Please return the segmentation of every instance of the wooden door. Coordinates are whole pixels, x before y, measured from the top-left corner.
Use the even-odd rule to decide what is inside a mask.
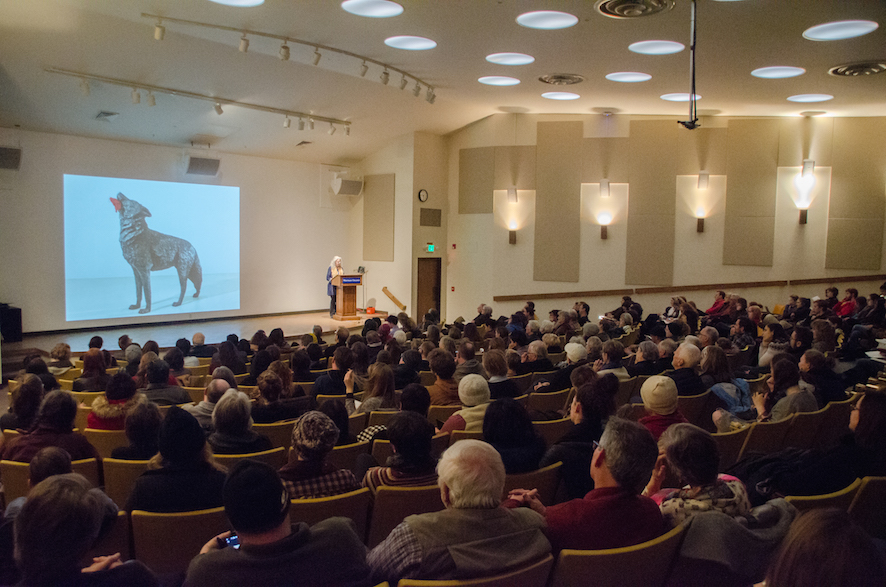
[[[415,321],[420,324],[423,319],[424,315],[429,309],[433,308],[440,311],[441,295],[441,258],[418,258],[417,286],[417,304],[415,310]]]

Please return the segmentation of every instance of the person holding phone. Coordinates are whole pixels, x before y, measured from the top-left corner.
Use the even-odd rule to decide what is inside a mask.
[[[334,316],[336,309],[337,286],[332,285],[332,280],[337,276],[343,275],[342,260],[340,256],[334,256],[327,271],[327,294],[330,298],[330,318]]]

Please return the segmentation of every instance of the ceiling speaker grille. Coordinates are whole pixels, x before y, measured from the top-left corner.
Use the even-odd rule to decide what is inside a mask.
[[[834,67],[829,70],[830,74],[836,76],[854,77],[855,76],[872,75],[886,71],[886,60],[881,60],[877,61],[871,61],[846,64]]]
[[[575,74],[567,74],[559,73],[539,77],[539,81],[549,84],[561,86],[564,85],[571,85],[580,83],[584,81],[585,77]]]
[[[598,0],[595,7],[598,12],[608,17],[621,19],[626,18],[636,18],[650,16],[673,9],[676,0]]]

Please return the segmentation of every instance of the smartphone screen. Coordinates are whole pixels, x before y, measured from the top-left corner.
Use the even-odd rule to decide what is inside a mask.
[[[231,547],[235,549],[240,549],[239,537],[235,534],[224,539],[225,545]]]

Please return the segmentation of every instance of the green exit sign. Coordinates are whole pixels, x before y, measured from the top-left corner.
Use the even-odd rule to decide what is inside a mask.
[[[426,247],[426,251],[429,253],[433,253],[435,250],[435,245],[432,243],[427,243]]]

